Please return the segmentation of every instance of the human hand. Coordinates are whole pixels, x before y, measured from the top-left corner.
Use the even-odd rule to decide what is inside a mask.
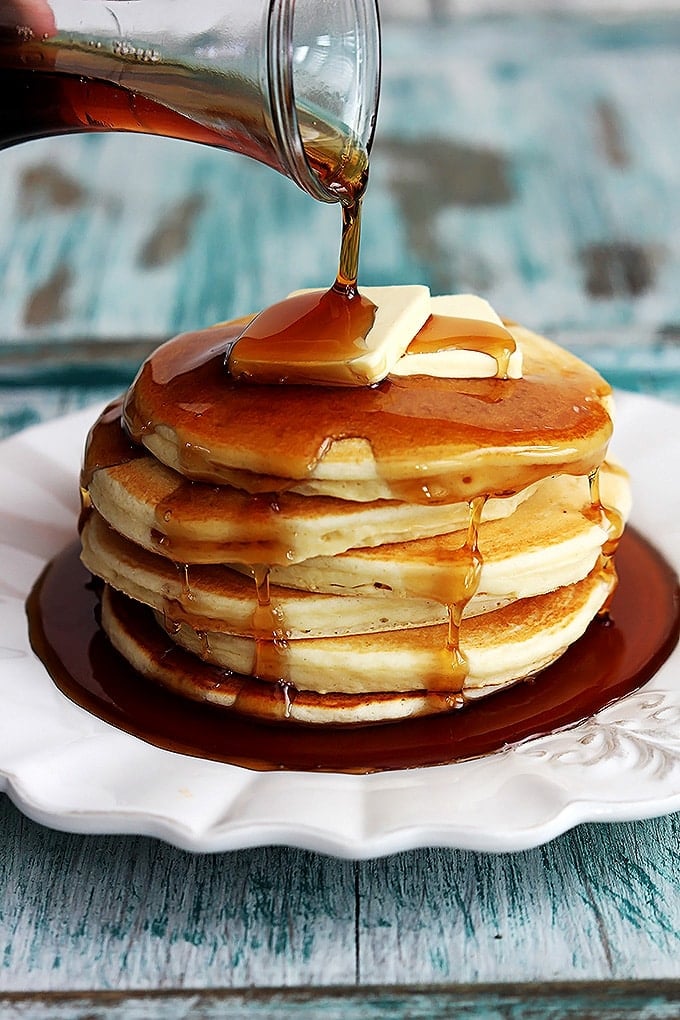
[[[0,5],[0,29],[28,29],[35,35],[43,36],[56,34],[56,25],[54,15],[48,0],[4,0]]]

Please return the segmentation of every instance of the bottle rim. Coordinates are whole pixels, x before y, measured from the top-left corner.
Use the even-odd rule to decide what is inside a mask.
[[[294,83],[293,67],[295,0],[270,0],[267,23],[267,71],[270,118],[283,169],[300,188],[318,200],[329,203],[343,200],[336,187],[325,184],[308,159],[300,127]],[[359,77],[361,100],[357,106],[354,124],[349,125],[354,137],[358,139],[366,154],[370,152],[376,127],[381,71],[381,44],[378,0],[347,0],[353,6],[357,35],[364,43],[355,71]]]

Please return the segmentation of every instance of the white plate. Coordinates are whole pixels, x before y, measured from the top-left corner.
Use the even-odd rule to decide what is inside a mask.
[[[219,851],[278,842],[346,857],[365,858],[417,847],[446,846],[498,852],[536,846],[582,821],[637,819],[680,809],[680,648],[646,687],[575,728],[526,742],[483,759],[442,767],[361,776],[283,772],[260,773],[162,751],[106,724],[69,702],[54,686],[28,644],[24,600],[45,562],[74,537],[78,502],[77,474],[84,438],[97,408],[27,430],[0,445],[0,786],[27,815],[47,825],[76,832],[149,834],[192,851]],[[632,473],[635,501],[633,523],[656,542],[677,571],[680,567],[680,481],[677,476],[680,408],[632,394],[619,394],[615,451]]]

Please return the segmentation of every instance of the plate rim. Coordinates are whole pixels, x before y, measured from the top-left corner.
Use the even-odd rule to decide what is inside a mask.
[[[573,728],[522,742],[473,762],[360,776],[290,772],[257,772],[165,751],[119,730],[89,715],[57,691],[38,657],[28,648],[25,615],[20,658],[0,656],[0,697],[12,681],[14,662],[39,706],[48,688],[72,745],[51,747],[51,754],[79,761],[87,743],[95,773],[101,770],[103,806],[92,807],[68,769],[57,791],[52,780],[40,791],[47,775],[44,749],[29,744],[15,767],[0,749],[0,788],[26,816],[48,827],[83,834],[132,834],[155,837],[186,851],[210,853],[280,844],[349,859],[369,859],[407,850],[436,847],[487,852],[509,852],[533,848],[584,822],[625,821],[648,818],[680,809],[680,747],[666,731],[669,719],[680,721],[680,645],[646,686]],[[88,429],[104,404],[97,404],[33,426],[0,441],[0,474],[17,454],[25,453],[26,484],[44,487],[46,497],[55,497],[62,507],[64,528],[77,500],[78,463],[65,465],[63,444],[82,447]],[[617,439],[629,418],[666,416],[680,425],[680,407],[654,397],[617,391]],[[142,759],[160,780],[155,800],[150,803],[122,783],[110,754]],[[206,801],[203,811],[187,811],[169,795],[177,769]],[[13,489],[0,494],[0,515],[13,512],[15,532],[24,536],[41,519],[28,518]],[[18,602],[24,610],[20,582],[17,595],[0,589],[0,646],[8,627],[14,638]],[[53,490],[49,471],[43,481],[31,472],[30,451],[42,462],[59,466],[74,492]],[[618,453],[619,441],[612,445],[633,476],[644,467],[644,448],[630,427],[623,430],[635,448]],[[642,492],[643,514],[635,505],[631,520],[644,533],[650,529],[637,523],[638,515],[647,522],[656,493]],[[680,530],[672,532],[664,554],[677,571],[680,566]],[[485,795],[484,811],[478,821],[466,785],[471,782]],[[612,745],[600,750],[594,764],[574,759],[602,741],[605,730]],[[22,567],[24,581],[34,580],[48,557],[44,553]],[[327,809],[330,790],[341,799],[346,815]],[[280,814],[274,802],[284,794],[291,804],[290,815]],[[15,726],[22,725],[22,699],[13,704]],[[623,799],[615,776],[624,773],[629,790]],[[529,792],[530,809],[511,817]],[[673,427],[662,430],[669,444]],[[588,790],[582,784],[584,769],[589,777]],[[112,790],[120,801],[110,806]],[[649,729],[642,736],[638,723]]]

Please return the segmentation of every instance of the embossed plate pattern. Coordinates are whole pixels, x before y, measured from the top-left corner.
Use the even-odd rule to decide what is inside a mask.
[[[483,759],[443,767],[360,776],[276,772],[260,773],[162,751],[115,729],[67,701],[54,686],[28,644],[24,599],[46,561],[73,538],[77,513],[77,475],[84,438],[97,408],[29,429],[0,445],[0,786],[27,815],[47,825],[71,831],[150,834],[189,850],[211,852],[279,842],[346,857],[366,858],[417,847],[446,846],[500,852],[536,846],[582,821],[637,819],[680,809],[680,652],[678,648],[648,685],[578,726],[515,746]],[[680,408],[638,395],[619,393],[615,452],[631,471],[635,501],[632,522],[660,547],[676,570],[680,570],[679,480],[675,477]]]

